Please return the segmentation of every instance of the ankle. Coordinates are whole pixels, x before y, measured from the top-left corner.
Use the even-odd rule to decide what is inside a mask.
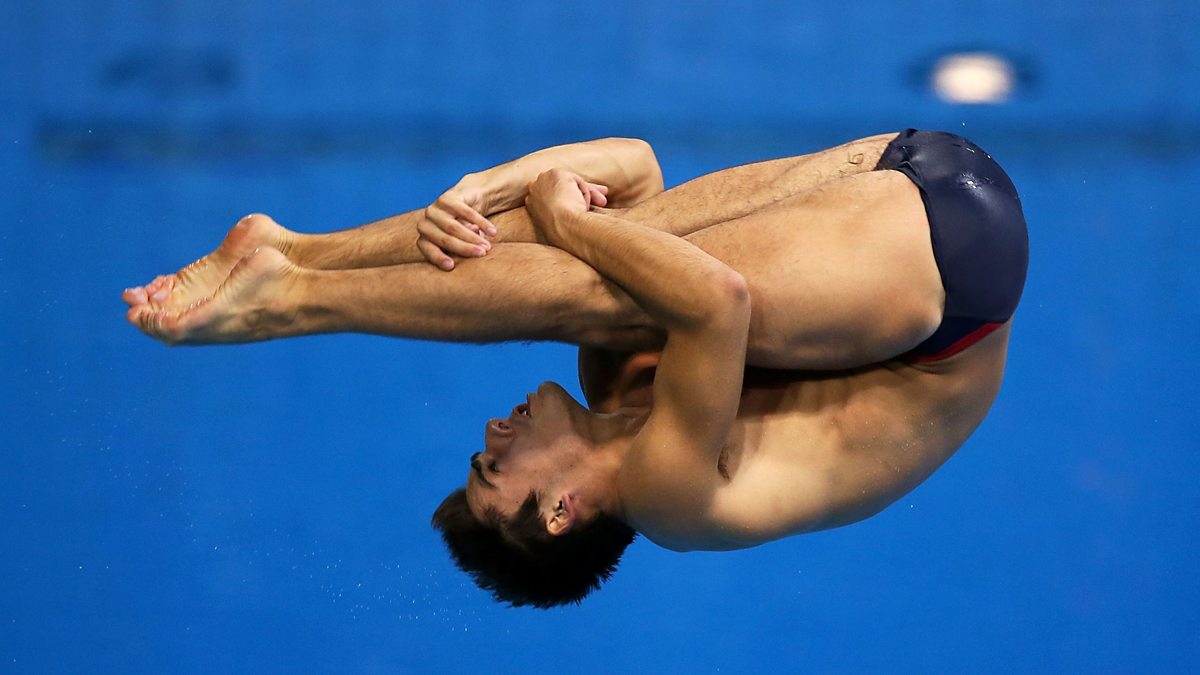
[[[313,264],[315,257],[314,252],[320,251],[318,239],[320,235],[305,234],[289,230],[281,227],[280,232],[276,233],[278,243],[275,247],[287,256],[292,263],[302,268],[313,268],[318,266]]]
[[[287,317],[292,325],[291,334],[308,334],[328,332],[328,326],[333,320],[334,313],[322,296],[321,271],[304,267],[293,261],[293,265],[288,271],[287,293],[280,300],[275,309]]]

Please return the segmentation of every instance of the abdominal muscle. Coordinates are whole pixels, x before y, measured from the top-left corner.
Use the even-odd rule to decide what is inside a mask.
[[[896,361],[834,377],[796,379],[781,388],[751,379],[743,397],[737,428],[725,460],[727,483],[714,506],[716,519],[737,523],[759,543],[794,534],[841,526],[870,517],[915,488],[950,458],[983,421],[1000,387],[1009,331],[1007,325],[979,343],[946,361],[917,367]]]

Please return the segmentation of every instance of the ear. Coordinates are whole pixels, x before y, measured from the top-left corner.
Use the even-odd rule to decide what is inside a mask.
[[[576,514],[573,502],[570,495],[563,494],[546,521],[547,532],[552,536],[560,536],[568,533],[576,522]]]

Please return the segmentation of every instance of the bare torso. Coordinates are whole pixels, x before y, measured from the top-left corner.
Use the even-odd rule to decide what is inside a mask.
[[[1007,324],[966,350],[940,362],[916,364],[891,357],[918,345],[939,323],[944,295],[930,243],[929,225],[919,193],[905,176],[895,172],[852,173],[876,165],[890,134],[818,154],[808,161],[825,168],[803,167],[802,177],[841,176],[798,190],[765,210],[689,234],[689,240],[741,272],[750,284],[754,314],[750,321],[749,363],[767,367],[747,369],[736,422],[714,471],[720,477],[703,514],[683,509],[667,518],[632,521],[645,536],[671,549],[737,549],[796,534],[849,524],[879,512],[929,477],[979,427],[1000,390],[1010,328]],[[641,355],[623,362],[609,353],[585,350],[581,354],[581,381],[594,410],[651,404],[654,359]],[[629,501],[652,502],[655,496],[638,494]],[[847,370],[844,364],[878,363]]]
[[[716,470],[723,478],[722,487],[714,496],[710,514],[691,523],[676,523],[669,531],[642,531],[659,545],[678,550],[718,550],[748,547],[787,536],[849,524],[870,517],[912,490],[943,464],[981,423],[1000,389],[1010,329],[1007,324],[970,348],[944,361],[916,365],[897,360],[845,373],[825,373],[748,369],[736,424]],[[592,409],[604,410],[649,404],[654,360],[641,354],[607,371],[582,370]]]
[[[665,547],[682,550],[743,548],[787,536],[853,523],[873,515],[919,485],[961,447],[985,417],[1001,386],[1011,322],[949,359],[917,364],[898,357],[932,333],[940,321],[944,295],[930,242],[929,227],[920,193],[906,177],[894,171],[870,172],[893,135],[884,135],[820,153],[795,165],[796,175],[809,181],[765,210],[689,235],[689,240],[743,274],[750,285],[753,305],[747,361],[766,368],[747,368],[737,418],[713,471],[719,476],[703,509],[662,509],[655,517],[639,519],[639,511],[657,511],[663,499],[640,492],[626,496],[635,507],[625,515],[645,536]],[[592,409],[652,405],[653,358],[642,354],[623,361],[609,353],[583,350],[580,365],[581,381]],[[773,177],[760,185],[788,184],[788,179]],[[721,188],[704,185],[697,192]]]
[[[907,351],[931,334],[939,319],[943,295],[920,194],[908,179],[895,171],[871,171],[895,134],[883,134],[813,154],[736,167],[705,176],[611,214],[683,237],[742,276],[754,301],[744,361],[768,368],[747,370],[737,415],[722,452],[704,471],[717,479],[703,514],[668,514],[657,523],[634,523],[652,540],[675,549],[739,548],[793,534],[846,524],[870,516],[912,489],[941,465],[981,422],[1000,387],[1009,332],[1008,325],[950,359],[918,367],[889,357]],[[163,325],[164,306],[146,302],[165,290],[155,284],[127,292],[131,321],[168,343],[236,341],[335,330],[355,330],[424,338],[480,340],[559,336],[552,327],[599,324],[580,344],[630,344],[609,338],[653,322],[631,301],[621,302],[611,284],[596,282],[597,271],[562,252],[525,243],[499,248],[482,260],[463,261],[454,275],[430,284],[426,266],[398,265],[414,255],[415,229],[386,221],[346,233],[296,239],[287,245],[254,235],[253,216],[237,226],[214,256],[174,277],[168,308],[182,308]],[[649,404],[654,359],[623,359],[587,349],[579,370],[590,405],[597,410]],[[275,308],[282,300],[321,309],[314,320],[281,303],[286,322],[274,332],[222,334],[242,316],[262,317],[257,307]],[[533,241],[529,215],[522,208],[493,217],[512,241]],[[237,261],[263,263],[240,265],[250,296],[216,292]],[[480,302],[446,324],[445,297]],[[315,270],[293,268],[277,245]],[[547,317],[548,326],[530,326],[531,317]],[[529,270],[550,270],[538,284]],[[279,281],[302,278],[300,291]],[[416,224],[421,211],[397,219]],[[688,383],[696,391],[710,382]],[[690,474],[677,482],[691,486]]]

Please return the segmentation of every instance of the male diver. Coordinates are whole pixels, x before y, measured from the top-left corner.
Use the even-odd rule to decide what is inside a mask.
[[[590,408],[578,404],[560,386],[547,382],[505,417],[488,421],[483,450],[470,456],[467,484],[444,501],[433,517],[458,564],[500,600],[543,607],[578,601],[607,578],[637,531],[666,548],[724,550],[851,523],[873,515],[918,485],[949,457],[980,424],[1000,388],[1013,313],[1023,288],[1028,256],[1027,231],[1015,188],[997,163],[975,144],[952,134],[909,130],[855,141],[820,153],[725,169],[663,192],[661,173],[648,144],[618,138],[551,148],[465,178],[428,208],[324,236],[294,233],[259,214],[240,220],[216,251],[179,272],[125,292],[130,322],[168,344],[239,342],[342,330],[457,342],[548,338],[580,344],[580,381]]]

